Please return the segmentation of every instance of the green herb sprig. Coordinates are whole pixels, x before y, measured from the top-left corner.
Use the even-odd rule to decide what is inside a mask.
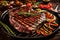
[[[5,27],[5,29],[8,33],[8,34],[12,36],[16,36],[16,34],[8,27],[10,26],[8,26],[2,22],[0,20],[0,24],[1,24],[4,29]]]

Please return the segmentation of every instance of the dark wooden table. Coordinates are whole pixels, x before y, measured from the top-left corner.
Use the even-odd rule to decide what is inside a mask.
[[[9,36],[3,31],[2,30],[1,25],[0,27],[0,40],[17,40],[14,38]],[[47,40],[60,40],[60,30],[58,30],[55,35],[51,38],[46,38],[48,39],[44,38]],[[57,4],[60,6],[60,3],[56,3],[52,2],[55,7]],[[60,8],[59,6],[58,10],[60,10],[59,8]],[[1,12],[0,14],[1,16]],[[60,15],[60,14],[59,13],[59,15]]]

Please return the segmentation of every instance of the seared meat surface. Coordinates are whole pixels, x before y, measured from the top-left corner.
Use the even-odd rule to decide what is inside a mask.
[[[27,12],[28,10],[29,9],[24,8],[26,9],[23,10],[23,8],[18,9],[20,10],[13,10],[15,11],[11,10],[9,12],[9,20],[12,26],[14,26],[14,28],[18,30],[20,32],[30,33],[31,32],[37,29],[36,28],[43,20],[44,22],[42,15],[45,16],[46,15],[41,14],[41,15],[33,16],[25,17],[22,15],[18,15],[17,13],[21,11],[24,11]],[[38,12],[32,11],[30,10],[32,13],[36,14]],[[40,21],[40,19],[41,19],[41,20]]]

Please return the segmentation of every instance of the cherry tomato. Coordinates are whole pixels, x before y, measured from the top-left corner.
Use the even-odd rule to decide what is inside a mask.
[[[53,5],[49,3],[48,5],[45,5],[41,4],[37,6],[42,9],[46,9],[51,10],[52,6]]]
[[[41,4],[37,6],[40,8],[44,8],[44,6],[45,5]]]
[[[46,9],[51,10],[52,10],[52,7],[48,5],[47,4]]]
[[[27,3],[27,7],[31,7],[33,5],[31,3]]]
[[[51,3],[47,4],[51,7],[52,7],[52,4]]]
[[[53,10],[52,6],[51,8],[47,9],[49,10]]]
[[[47,5],[44,5],[44,8],[47,8]]]
[[[48,5],[45,7],[48,9],[52,8]]]

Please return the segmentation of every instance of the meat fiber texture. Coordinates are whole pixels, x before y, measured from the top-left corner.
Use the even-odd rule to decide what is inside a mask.
[[[32,33],[31,32],[36,30],[36,28],[40,23],[45,20],[45,19],[46,18],[41,16],[43,15],[44,17],[44,14],[42,12],[42,15],[40,15],[35,16],[31,17],[31,16],[26,18],[20,15],[20,16],[16,13],[20,11],[19,10],[15,10],[11,9],[9,11],[9,19],[10,23],[14,28],[20,32],[28,33]],[[41,20],[40,21],[40,19],[41,19]],[[43,20],[43,19],[44,19],[44,20]]]

